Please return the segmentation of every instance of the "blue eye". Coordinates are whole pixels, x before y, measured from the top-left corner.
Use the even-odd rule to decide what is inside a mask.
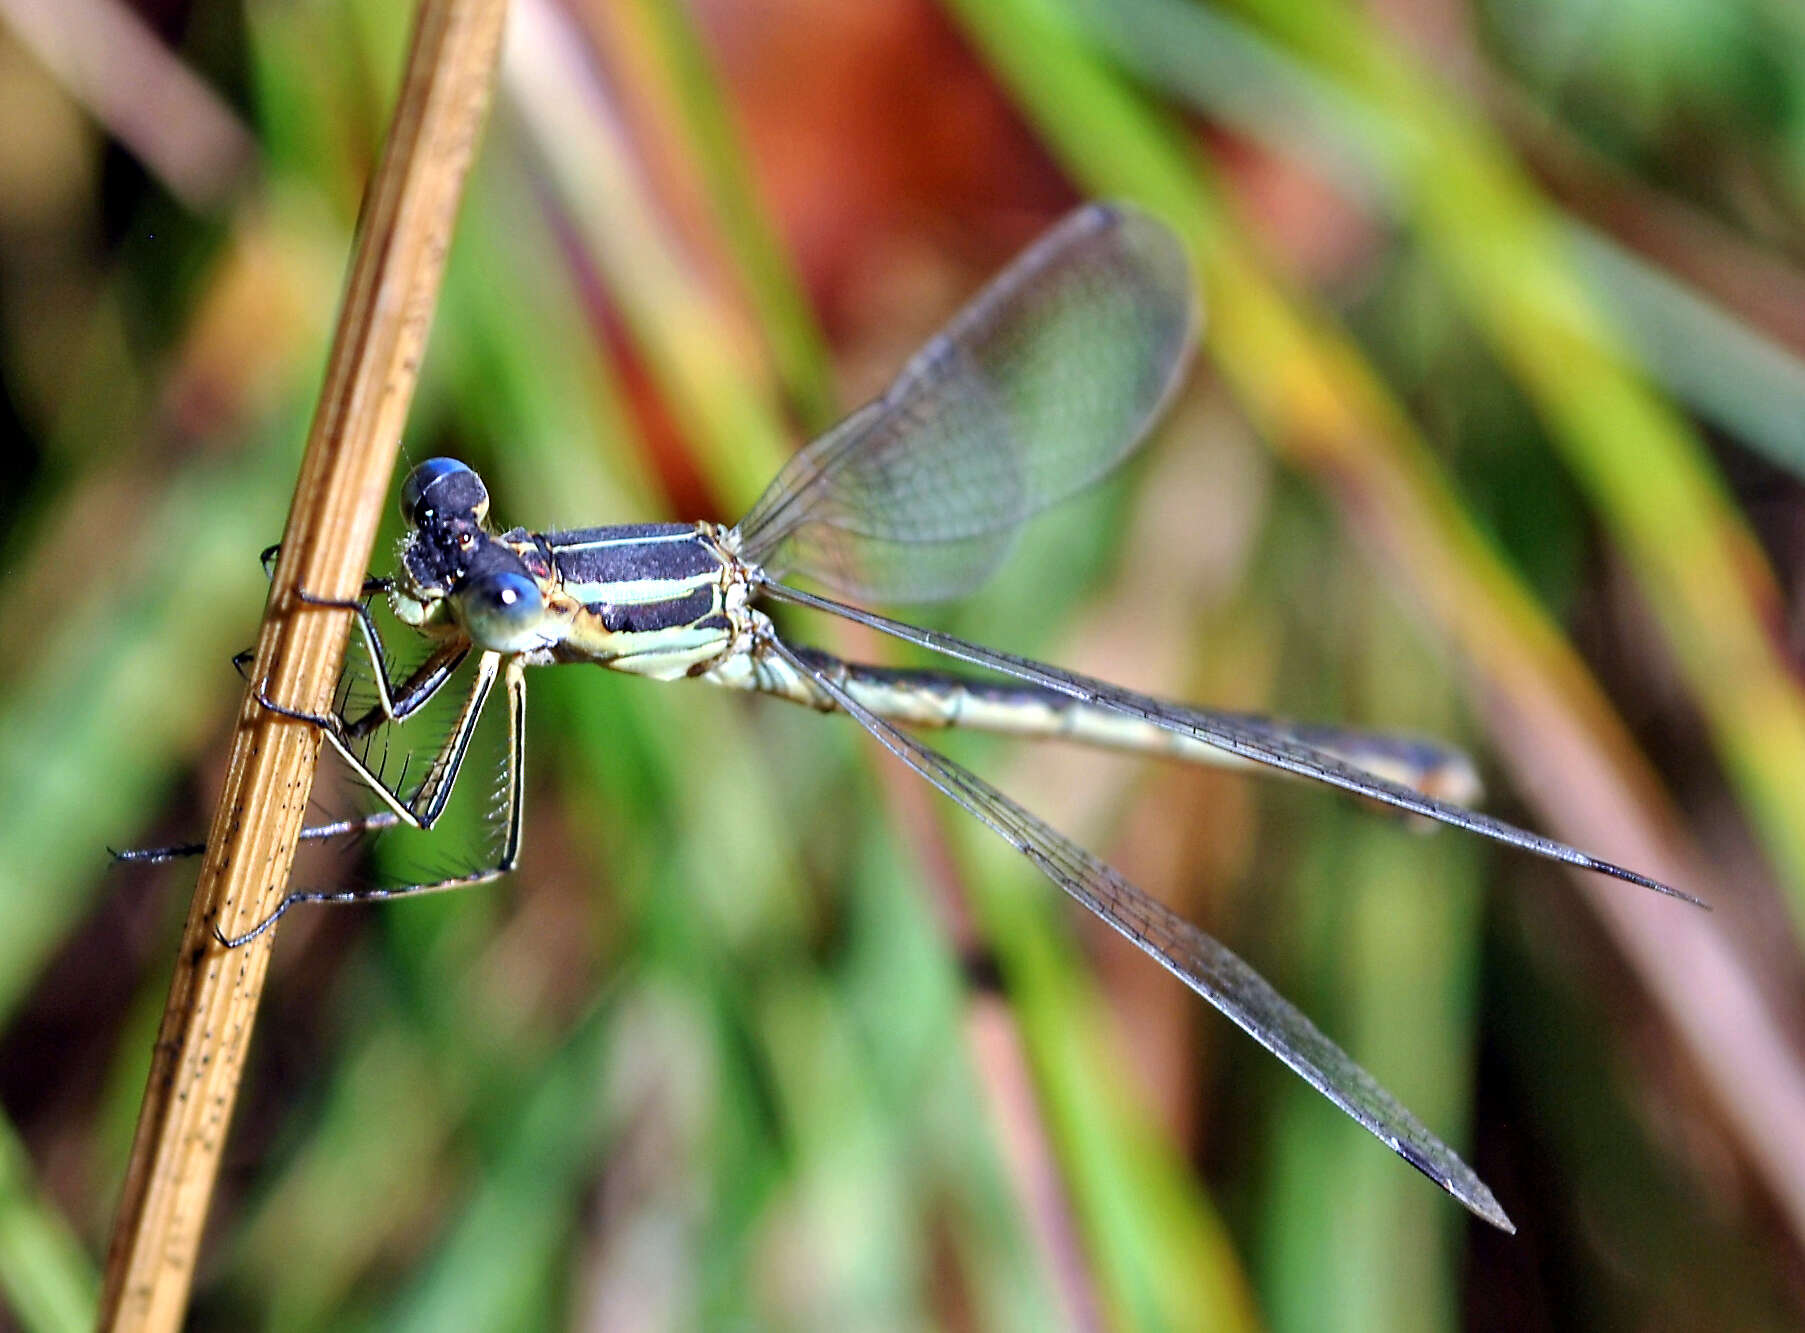
[[[479,521],[486,515],[490,499],[485,486],[473,469],[455,459],[436,457],[422,462],[410,472],[401,489],[400,512],[405,522],[414,527],[435,516],[467,517]]]
[[[544,605],[537,586],[531,578],[513,571],[474,577],[455,595],[460,616],[471,638],[480,648],[501,652],[517,652],[542,645],[542,637],[539,631],[544,617]]]

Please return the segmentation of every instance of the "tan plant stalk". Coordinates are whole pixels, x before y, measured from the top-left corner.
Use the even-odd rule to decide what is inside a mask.
[[[488,105],[506,12],[506,0],[422,0],[384,155],[368,190],[324,384],[308,440],[250,677],[297,708],[327,706],[346,642],[346,615],[299,606],[296,589],[336,599],[354,596],[363,579],[434,307],[458,202]],[[233,951],[221,946],[214,933],[240,934],[268,915],[285,892],[321,743],[317,731],[267,712],[247,693],[162,1021],[108,1255],[100,1324],[107,1329],[172,1329],[179,1327],[269,957],[270,935]]]

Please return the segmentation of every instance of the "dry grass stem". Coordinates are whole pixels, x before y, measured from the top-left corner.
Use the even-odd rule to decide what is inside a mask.
[[[307,709],[326,707],[341,660],[347,627],[344,615],[297,609],[296,588],[339,599],[354,595],[363,579],[434,306],[459,198],[486,111],[506,13],[505,0],[423,0],[384,155],[368,192],[322,394],[314,417],[251,674],[277,698]],[[236,935],[263,919],[285,892],[321,742],[313,729],[270,715],[247,693],[159,1034],[108,1257],[101,1324],[108,1329],[174,1329],[180,1322],[269,956],[268,936],[235,951],[221,947],[213,929]]]

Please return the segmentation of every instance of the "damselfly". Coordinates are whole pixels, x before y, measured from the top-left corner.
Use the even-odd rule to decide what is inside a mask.
[[[1023,254],[912,359],[887,391],[793,457],[740,524],[648,524],[546,532],[492,530],[486,486],[467,465],[438,457],[415,466],[400,492],[407,530],[395,578],[371,578],[358,601],[300,600],[354,615],[374,671],[377,703],[357,716],[299,711],[258,692],[265,707],[318,727],[390,808],[307,832],[311,838],[439,820],[496,683],[507,693],[506,832],[495,863],[425,884],[290,893],[263,922],[225,945],[245,945],[297,904],[403,897],[486,883],[514,868],[521,845],[526,666],[583,662],[662,680],[693,679],[848,714],[896,756],[1011,843],[1057,885],[1167,968],[1480,1218],[1511,1228],[1493,1195],[1449,1148],[1239,958],[1006,796],[897,726],[973,728],[1268,766],[1588,870],[1686,898],[1660,882],[1454,803],[1473,794],[1463,758],[1434,744],[1182,706],[897,621],[790,584],[799,575],[855,601],[921,601],[963,594],[992,574],[1024,521],[1097,480],[1131,452],[1176,387],[1195,332],[1190,276],[1180,244],[1164,226],[1131,208],[1093,205],[1077,211]],[[813,608],[1003,676],[1006,682],[858,665],[785,642],[757,604],[763,600]],[[472,681],[445,739],[416,783],[390,783],[359,752],[365,737],[417,714],[474,654]],[[431,645],[422,665],[396,680],[367,601],[377,594]]]

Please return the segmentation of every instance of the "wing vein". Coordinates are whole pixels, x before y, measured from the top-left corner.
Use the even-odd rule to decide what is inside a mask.
[[[1147,722],[1255,762],[1334,786],[1407,812],[1417,814],[1547,859],[1599,873],[1708,909],[1702,900],[1653,878],[1484,813],[1445,803],[1413,788],[1378,777],[1300,741],[1250,726],[1228,715],[1186,707],[980,645],[940,632],[917,627],[767,579],[761,585],[761,593],[774,599],[824,611],[952,658],[1040,685],[1092,705]]]
[[[1428,1176],[1479,1217],[1509,1232],[1515,1228],[1490,1191],[1456,1154],[1294,1006],[1228,948],[1145,893],[1125,877],[968,770],[926,746],[859,704],[819,662],[799,656],[772,633],[761,641],[799,671],[805,672],[846,712],[908,766],[1010,843],[1061,889],[1185,983],[1410,1164]]]

